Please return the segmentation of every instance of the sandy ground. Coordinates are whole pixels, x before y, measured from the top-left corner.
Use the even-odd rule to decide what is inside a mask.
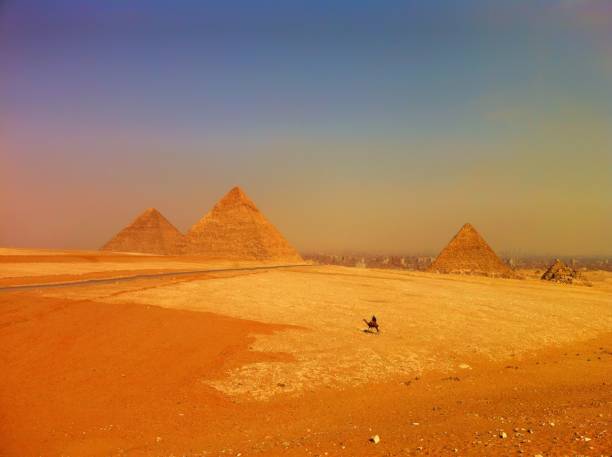
[[[612,274],[598,273],[588,276],[594,287],[556,285],[533,280],[510,280],[329,267],[296,267],[279,271],[210,274],[83,287],[0,293],[0,344],[3,375],[0,379],[0,456],[58,455],[75,456],[141,455],[353,455],[611,455],[612,440]],[[381,335],[363,333],[361,319],[376,313],[382,328]],[[380,434],[380,445],[367,442],[371,435]]]
[[[309,267],[226,276],[220,275],[133,290],[133,285],[81,289],[63,289],[44,293],[60,298],[84,298],[110,303],[137,303],[177,309],[218,313],[234,317],[299,326],[304,330],[283,332],[257,339],[254,348],[260,351],[281,351],[293,355],[296,360],[293,364],[253,364],[241,367],[224,379],[215,382],[214,387],[228,394],[265,399],[280,393],[277,384],[284,384],[282,391],[298,393],[320,387],[339,387],[383,380],[391,376],[418,373],[431,369],[452,370],[462,364],[465,358],[476,355],[498,360],[525,354],[544,347],[593,338],[602,333],[612,332],[611,290],[607,282],[600,282],[598,287],[563,286],[532,280],[506,280],[475,277],[441,276],[432,274],[366,270],[336,267]],[[363,334],[362,318],[368,318],[376,314],[383,330],[380,335]]]
[[[192,271],[223,268],[239,268],[265,265],[274,266],[279,262],[230,261],[222,260],[206,260],[196,257],[183,256],[179,257],[93,251],[62,251],[0,248],[0,287],[15,285],[40,284],[69,281],[77,281],[87,279],[100,279],[112,277],[122,277],[145,273],[160,273],[176,271]]]

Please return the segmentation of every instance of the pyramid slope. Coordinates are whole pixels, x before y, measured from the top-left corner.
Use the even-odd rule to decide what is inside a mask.
[[[304,261],[299,254],[286,240],[281,234],[261,213],[256,206],[239,187],[235,187],[215,205],[213,209],[194,225],[187,234],[188,253],[218,259],[245,260],[269,260],[295,262]]]
[[[162,255],[177,255],[183,253],[185,243],[184,236],[156,209],[150,208],[137,217],[133,222],[123,229],[113,238],[101,248],[105,251],[144,253]]]
[[[442,251],[427,271],[443,273],[478,274],[483,275],[512,277],[512,270],[505,264],[500,259],[470,223],[464,225],[456,235]]]

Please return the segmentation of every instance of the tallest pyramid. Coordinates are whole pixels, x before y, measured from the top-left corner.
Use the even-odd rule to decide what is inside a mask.
[[[433,263],[429,268],[429,271],[443,273],[448,273],[477,274],[491,276],[512,276],[512,271],[507,265],[503,263],[487,243],[471,224],[466,223],[449,243],[441,252]]]
[[[188,253],[218,259],[245,260],[268,260],[290,262],[303,262],[301,256],[286,240],[276,228],[268,221],[244,192],[239,187],[235,187],[216,204],[213,209],[191,228],[187,235]]]

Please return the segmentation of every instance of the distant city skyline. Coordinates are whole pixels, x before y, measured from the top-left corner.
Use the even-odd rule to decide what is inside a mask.
[[[300,252],[437,253],[466,221],[472,223],[497,252],[566,256],[612,254],[612,3],[605,0],[430,1],[342,1],[230,2],[190,1],[104,2],[3,0],[0,11],[0,246],[98,249],[146,208],[155,207],[184,233],[232,187],[239,184],[274,225]]]

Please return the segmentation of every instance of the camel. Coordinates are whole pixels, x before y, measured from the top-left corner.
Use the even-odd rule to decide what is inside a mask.
[[[365,331],[369,331],[371,329],[376,329],[376,332],[379,333],[379,326],[377,322],[376,316],[372,316],[371,320],[369,321],[368,321],[365,319],[363,319],[364,323],[368,326],[368,329]]]

